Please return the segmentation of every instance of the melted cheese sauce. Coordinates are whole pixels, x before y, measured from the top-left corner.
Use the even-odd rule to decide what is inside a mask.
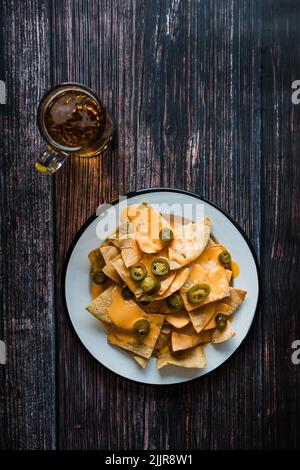
[[[92,295],[93,300],[94,299],[102,293],[109,287],[110,283],[107,283],[100,285],[93,282],[92,283],[91,291]]]
[[[220,313],[227,314],[225,313],[229,310],[229,306],[226,304],[221,302],[217,302],[214,310],[214,314],[213,317],[204,328],[204,330],[209,330],[217,327],[217,325],[215,319],[216,315]]]
[[[173,350],[185,350],[193,347],[198,345],[199,344],[209,342],[211,338],[210,337],[210,332],[202,332],[199,334],[186,335],[181,333],[173,332],[172,335],[172,346]]]
[[[225,269],[226,277],[228,284],[230,284],[232,277],[232,271],[228,269]]]
[[[182,294],[185,305],[186,309],[189,311],[193,310],[208,303],[213,302],[223,297],[226,293],[229,287],[224,267],[215,267],[215,269],[210,271],[203,269],[200,264],[194,264],[189,275],[188,279],[191,283],[191,285],[198,283],[205,283],[209,285],[211,290],[209,295],[200,305],[194,304],[190,304],[188,301],[186,292]]]
[[[108,315],[116,327],[126,330],[132,330],[133,326],[135,322],[141,319],[147,318],[143,310],[132,300],[124,300],[121,295],[119,287],[115,287],[112,292],[112,302],[108,309]]]
[[[109,329],[108,339],[110,343],[123,347],[126,349],[126,345],[131,344],[136,344],[136,353],[139,354],[138,347],[137,336],[133,333],[124,331],[125,330],[119,330],[115,327],[111,326]],[[151,348],[147,357],[150,357],[155,345],[158,336],[163,322],[164,317],[161,315],[153,314],[149,314],[145,317],[150,321],[151,327],[149,335],[144,338],[142,344]],[[143,353],[144,358],[145,357]]]
[[[234,279],[236,279],[238,276],[240,272],[240,270],[239,266],[236,262],[232,260],[232,274]]]
[[[180,312],[173,314],[171,313],[166,315],[165,319],[172,325],[176,328],[180,329],[187,325],[189,323],[190,319],[187,313],[183,311],[184,312]]]
[[[195,263],[200,265],[205,269],[209,270],[214,269],[217,265],[217,267],[221,267],[223,266],[220,262],[218,258],[219,255],[224,249],[223,245],[217,244],[219,245],[215,245],[207,247],[200,256],[196,259]]]
[[[161,229],[165,227],[170,228],[169,223],[162,217],[160,213],[150,207],[149,208],[145,207],[141,211],[138,217],[132,219],[129,214],[129,217],[133,222],[136,240],[141,250],[146,253],[158,253],[164,248],[164,244],[162,242],[159,238],[159,234]]]

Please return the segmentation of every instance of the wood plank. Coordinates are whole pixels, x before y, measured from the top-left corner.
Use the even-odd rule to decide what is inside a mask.
[[[49,87],[48,2],[29,0],[18,2],[3,0],[1,4],[1,57],[2,79],[6,82],[8,101],[0,115],[1,151],[0,181],[1,255],[0,272],[1,282],[0,303],[2,308],[0,320],[0,338],[5,340],[7,347],[7,365],[0,365],[0,430],[0,448],[5,449],[52,449],[55,445],[55,326],[53,306],[54,285],[53,280],[53,229],[52,180],[41,176],[33,170],[33,164],[43,145],[36,128],[36,109],[43,92]]]
[[[260,74],[261,2],[253,0],[229,1],[219,3],[207,1],[140,1],[128,0],[86,1],[54,0],[52,4],[52,58],[55,82],[70,80],[83,82],[96,90],[112,112],[117,126],[118,147],[105,157],[92,160],[72,160],[55,177],[57,253],[57,292],[61,285],[61,275],[65,256],[73,238],[81,225],[100,203],[119,193],[150,186],[174,186],[197,191],[218,203],[240,222],[259,250],[260,218]],[[260,319],[255,325],[247,341],[229,362],[213,374],[188,384],[164,388],[138,385],[117,377],[96,363],[83,349],[68,325],[61,297],[57,301],[58,325],[59,447],[70,449],[106,449],[247,448],[260,447],[262,443],[261,413],[262,405],[261,391],[262,381]]]
[[[293,341],[300,338],[300,322],[299,313],[300,293],[299,289],[300,261],[299,243],[300,239],[300,164],[299,160],[300,146],[300,106],[293,105],[291,99],[291,83],[300,78],[300,52],[298,46],[300,38],[299,23],[299,2],[293,1],[281,2],[277,0],[267,0],[263,5],[264,30],[263,35],[263,135],[262,147],[263,151],[263,185],[264,189],[262,201],[263,214],[262,227],[262,242],[264,248],[262,252],[263,277],[265,289],[265,306],[263,318],[264,342],[264,448],[299,448],[300,444],[300,366],[294,365],[291,360]]]

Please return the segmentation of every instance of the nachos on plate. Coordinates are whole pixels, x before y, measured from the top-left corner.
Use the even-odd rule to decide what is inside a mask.
[[[235,334],[232,324],[233,316],[246,297],[246,291],[233,287],[233,279],[239,270],[226,247],[216,240],[211,233],[211,220],[207,217],[194,222],[179,221],[163,215],[146,203],[128,206],[122,213],[120,226],[99,247],[91,251],[88,256],[91,264],[91,290],[93,301],[85,308],[102,323],[109,343],[126,350],[141,367],[145,369],[151,356],[157,357],[157,368],[173,365],[186,368],[206,368],[205,348],[209,343],[216,344],[230,339]]]

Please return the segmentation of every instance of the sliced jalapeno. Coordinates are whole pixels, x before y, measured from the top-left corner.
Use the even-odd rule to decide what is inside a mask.
[[[167,244],[173,240],[174,239],[174,235],[172,230],[170,228],[166,227],[165,227],[163,228],[162,228],[159,234],[159,237],[161,241],[165,244]]]
[[[152,261],[151,266],[152,273],[158,276],[162,276],[168,274],[170,270],[170,266],[168,261],[166,258],[160,257],[158,258],[156,258]]]
[[[141,287],[145,293],[149,294],[153,294],[157,293],[160,289],[161,285],[159,280],[151,276],[146,276],[141,282]]]
[[[97,271],[93,274],[92,279],[93,277],[93,282],[97,284],[103,284],[107,281],[108,277],[101,271]]]
[[[223,267],[229,268],[231,264],[231,256],[229,252],[227,250],[223,250],[219,255],[218,257],[220,262],[225,266]]]
[[[131,274],[131,278],[136,281],[140,281],[144,279],[147,273],[147,271],[145,266],[142,262],[131,267],[130,274]]]
[[[215,319],[217,326],[217,328],[221,329],[225,329],[225,328],[227,324],[227,318],[224,314],[220,313],[216,315]]]
[[[149,321],[145,319],[141,319],[134,323],[133,330],[136,335],[140,337],[147,337],[150,331],[150,323]]]
[[[128,286],[123,286],[122,291],[121,289],[121,294],[124,300],[128,300],[134,297],[134,295],[132,291],[130,290]]]
[[[176,313],[180,311],[183,307],[183,300],[180,294],[179,293],[175,293],[166,299],[166,302],[168,306],[173,313]]]
[[[210,286],[207,284],[202,284],[198,283],[189,289],[187,292],[188,301],[192,304],[196,304],[201,302],[209,295],[210,291]]]

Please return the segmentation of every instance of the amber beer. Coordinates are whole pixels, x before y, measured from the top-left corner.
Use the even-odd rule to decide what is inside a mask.
[[[67,83],[58,86],[49,91],[42,100],[38,109],[38,126],[41,133],[48,145],[47,149],[37,162],[35,166],[38,170],[44,173],[54,173],[63,163],[67,156],[86,157],[92,157],[101,154],[108,146],[112,138],[113,126],[112,119],[99,99],[92,90],[84,86],[72,83]]]

